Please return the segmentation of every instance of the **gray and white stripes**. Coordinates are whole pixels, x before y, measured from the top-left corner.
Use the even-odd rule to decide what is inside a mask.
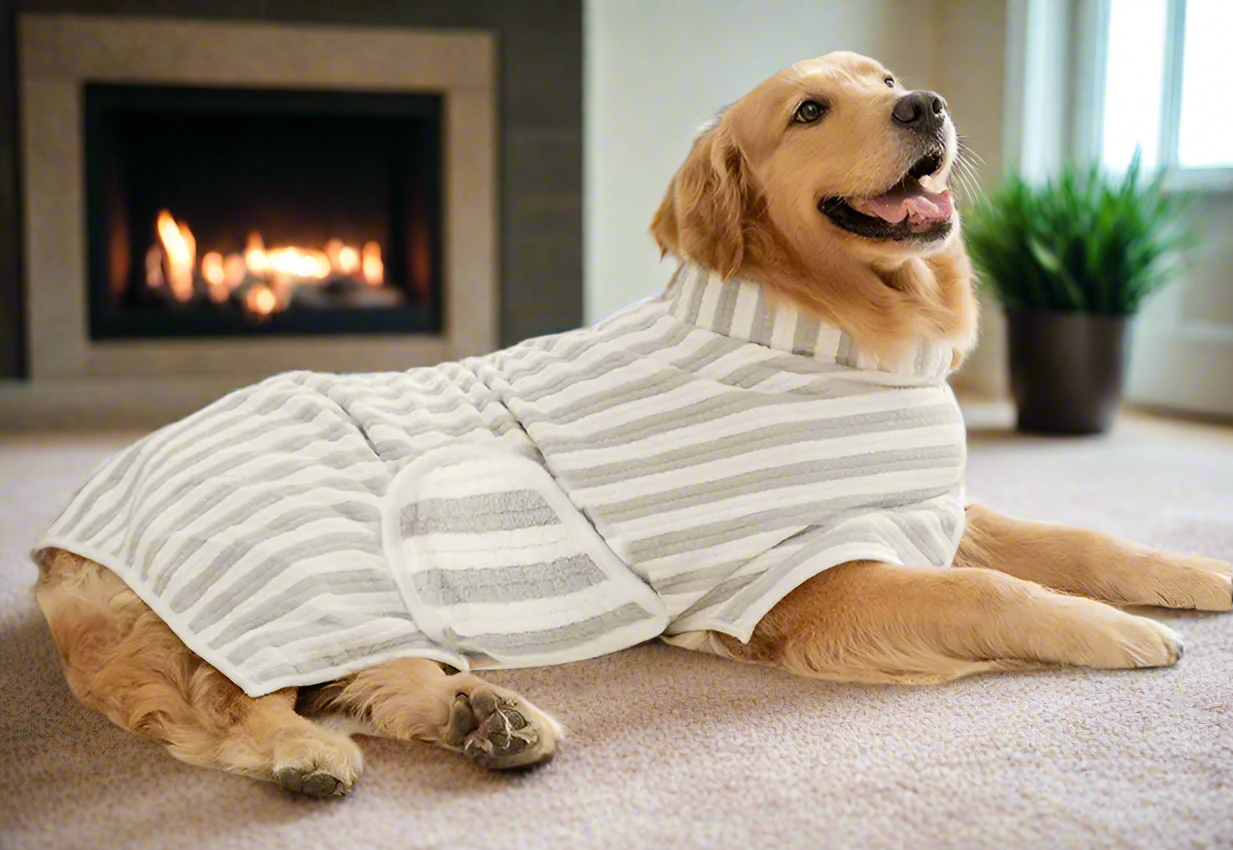
[[[875,559],[939,566],[949,564],[962,529],[963,424],[945,377],[952,358],[948,346],[922,344],[909,368],[887,366],[857,347],[846,334],[766,299],[756,284],[724,282],[687,267],[663,298],[639,304],[591,328],[534,340],[495,354],[408,372],[359,375],[288,373],[231,394],[208,408],[145,438],[110,460],[75,497],[38,546],[66,548],[104,564],[121,576],[200,654],[254,696],[290,685],[318,683],[396,656],[419,655],[465,665],[552,663],[613,651],[651,636],[711,628],[745,639],[772,604],[816,572],[850,559]]]

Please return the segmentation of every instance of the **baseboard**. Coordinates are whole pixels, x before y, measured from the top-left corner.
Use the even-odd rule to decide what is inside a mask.
[[[233,376],[193,378],[112,378],[17,380],[0,380],[0,431],[58,430],[144,429],[160,427],[196,411],[231,391],[258,381],[264,376]]]

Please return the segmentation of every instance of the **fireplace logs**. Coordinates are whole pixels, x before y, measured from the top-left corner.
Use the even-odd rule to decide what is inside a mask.
[[[220,308],[238,310],[256,320],[293,307],[311,309],[392,307],[404,302],[402,291],[385,285],[381,245],[371,240],[358,249],[335,238],[328,240],[323,249],[294,246],[266,247],[259,232],[250,233],[243,253],[204,252],[198,261],[196,241],[186,222],[176,220],[168,210],[160,210],[155,227],[155,240],[146,253],[143,300],[175,307],[215,305]]]

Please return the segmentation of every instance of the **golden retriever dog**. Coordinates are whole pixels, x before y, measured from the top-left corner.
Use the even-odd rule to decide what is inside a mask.
[[[873,60],[842,51],[799,63],[775,75],[728,108],[698,139],[653,219],[652,234],[664,251],[724,278],[740,277],[832,324],[887,361],[903,356],[921,339],[951,345],[956,366],[975,339],[977,316],[970,269],[947,184],[956,160],[957,139],[945,99],[929,91],[908,91],[889,70]],[[1181,637],[1166,625],[1117,607],[1146,605],[1222,612],[1233,606],[1230,564],[1204,557],[1166,553],[1080,529],[1022,521],[970,504],[953,566],[856,561],[828,568],[796,587],[761,618],[747,643],[714,631],[688,635],[695,648],[823,679],[875,683],[939,683],[971,674],[1052,665],[1115,669],[1172,666],[1182,654]],[[182,761],[271,781],[314,797],[347,794],[361,773],[362,755],[349,736],[358,733],[435,743],[491,768],[520,767],[552,758],[563,730],[523,697],[431,659],[403,657],[313,688],[287,688],[254,699],[195,654],[114,573],[77,554],[58,549],[42,552],[37,593],[74,695],[124,728],[160,739]]]

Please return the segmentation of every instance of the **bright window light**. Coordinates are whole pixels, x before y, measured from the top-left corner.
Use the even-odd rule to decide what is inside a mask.
[[[1185,36],[1183,58],[1181,111],[1178,134],[1178,164],[1184,168],[1209,168],[1233,166],[1233,114],[1226,104],[1230,36],[1233,32],[1233,2],[1229,0],[1188,0],[1185,12]]]
[[[1107,166],[1118,170],[1129,165],[1136,149],[1141,149],[1142,164],[1150,170],[1161,160],[1159,148],[1165,65],[1167,12],[1167,0],[1110,0],[1103,117],[1102,158]],[[1220,5],[1230,0],[1210,0],[1210,5]],[[1214,95],[1216,76],[1207,90]],[[1213,43],[1219,33],[1211,33]]]

